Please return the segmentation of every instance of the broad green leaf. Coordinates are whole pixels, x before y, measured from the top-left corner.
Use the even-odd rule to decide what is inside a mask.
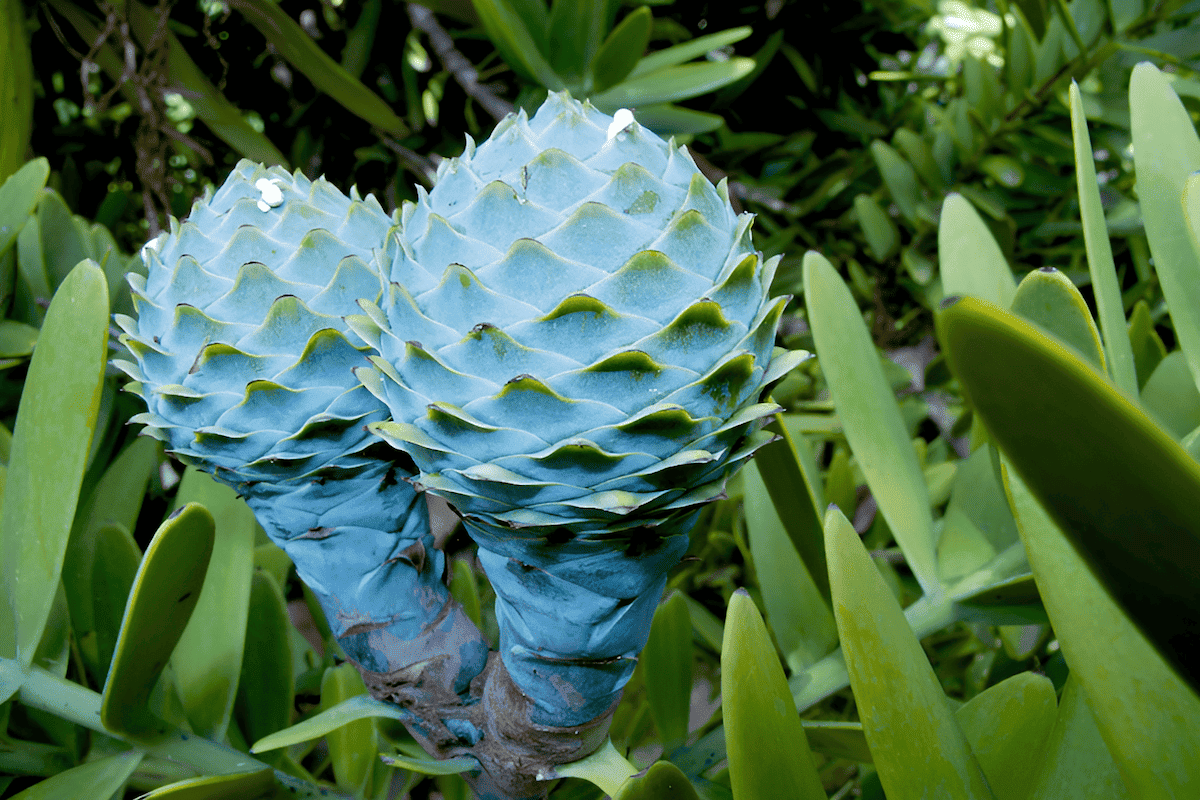
[[[640,657],[644,672],[647,700],[665,752],[669,752],[687,740],[692,681],[692,625],[687,604],[680,593],[672,593],[659,607],[654,614],[649,637]]]
[[[915,223],[918,218],[917,207],[920,199],[915,170],[895,149],[885,142],[878,140],[871,142],[870,148],[871,154],[893,200],[899,208],[902,215],[911,223]]]
[[[699,796],[687,777],[679,768],[669,761],[657,761],[642,774],[629,779],[614,796],[614,800],[700,800]]]
[[[1144,300],[1139,300],[1132,309],[1129,322],[1129,337],[1134,356],[1134,362],[1140,390],[1145,385],[1158,365],[1167,355],[1166,347],[1155,330],[1148,306]]]
[[[1029,795],[1056,719],[1057,703],[1053,683],[1044,676],[1025,671],[988,688],[955,711],[955,718],[971,746],[996,800],[1025,800]]]
[[[612,23],[611,11],[615,12],[616,4],[611,0],[558,0],[550,5],[546,28],[546,47],[551,65],[555,72],[573,82],[578,82],[593,59]],[[640,55],[639,51],[634,57],[634,62]]]
[[[198,603],[171,660],[180,695],[192,727],[197,733],[219,740],[223,737],[232,712],[244,649],[253,562],[253,550],[257,525],[251,512],[231,488],[217,483],[205,473],[190,467],[185,473],[175,498],[177,506],[190,502],[200,503],[213,515],[217,532],[211,562]]]
[[[1137,397],[1138,386],[1133,356],[1127,333],[1122,295],[1116,272],[1096,175],[1093,152],[1077,84],[1073,81],[1070,88],[1070,103],[1074,142],[1077,185],[1085,244],[1100,326],[1104,339],[1108,368],[1115,383],[1132,396]]]
[[[115,600],[94,586],[94,570],[98,533],[105,525],[112,524],[123,528],[127,533],[135,528],[147,487],[160,459],[159,443],[150,437],[138,437],[115,458],[81,504],[75,517],[64,562],[63,573],[72,622],[85,663],[101,684],[107,671],[108,657],[98,657],[95,604]],[[107,604],[103,621],[111,635],[107,652],[110,657],[137,562],[127,576],[128,581],[115,606]]]
[[[765,797],[785,797],[800,800],[823,800],[825,795],[780,663],[760,614],[743,588],[732,595],[727,615],[721,663],[722,706],[733,800],[754,800]]]
[[[944,200],[938,235],[938,251],[944,296],[966,295],[983,299],[1005,308],[1010,307],[1016,293],[1016,283],[1011,270],[988,228],[970,203],[959,194],[951,193]]]
[[[858,194],[854,200],[854,209],[868,246],[869,253],[874,260],[882,262],[892,257],[899,246],[899,232],[894,223],[887,214],[869,194]]]
[[[154,790],[138,799],[140,800],[233,800],[265,800],[276,796],[275,774],[270,768],[257,771],[227,775],[200,777],[177,782]]]
[[[733,57],[726,61],[718,62],[699,62],[664,68],[644,75],[631,76],[621,83],[590,98],[597,108],[610,113],[618,108],[667,103],[688,99],[720,88],[736,81],[748,74],[754,69],[755,63],[751,58]]]
[[[488,36],[500,54],[513,70],[527,79],[553,91],[561,90],[565,85],[562,79],[553,69],[539,46],[538,41],[541,37],[538,22],[534,21],[535,32],[530,29],[508,0],[471,0]]]
[[[4,704],[20,687],[24,680],[25,676],[20,663],[14,659],[0,658],[0,705]]]
[[[1068,677],[1060,699],[1053,729],[1046,743],[1045,752],[1036,781],[1028,797],[1032,800],[1090,800],[1097,798],[1126,799],[1130,795],[1096,725],[1096,721],[1080,687],[1077,675],[1073,671]]]
[[[1077,677],[1106,745],[1132,795],[1143,797],[1187,797],[1200,780],[1200,698],[1172,670],[1110,596],[1017,473],[1006,472],[1009,494],[1028,555],[1053,627],[1072,675]],[[1143,536],[1151,533],[1152,519],[1137,528]],[[1128,486],[1123,491],[1136,493],[1140,487]],[[1160,474],[1159,480],[1171,480]]]
[[[984,444],[976,449],[966,460],[960,461],[951,497],[943,518],[942,532],[938,545],[939,575],[948,584],[979,570],[1018,541],[1016,528],[993,462],[995,451],[990,445]]]
[[[1190,116],[1165,76],[1147,62],[1134,67],[1130,83],[1131,127],[1138,192],[1146,233],[1154,260],[1155,271],[1160,281],[1180,347],[1187,356],[1193,377],[1200,384],[1200,264],[1190,242],[1189,229],[1181,207],[1185,184],[1191,174],[1200,169],[1200,141]]]
[[[289,640],[290,623],[281,590],[272,577],[260,570],[254,573],[251,586],[249,617],[254,623],[247,626],[245,647],[237,693],[236,708],[241,730],[251,743],[287,727],[290,722],[295,693],[291,647]]]
[[[108,305],[104,274],[93,262],[82,262],[63,283],[49,306],[36,351],[31,359],[19,405],[0,516],[0,552],[5,553],[0,566],[0,592],[7,600],[0,604],[0,657],[17,657],[24,667],[30,665],[46,623],[59,583],[63,560],[99,409],[107,351]]]
[[[950,709],[940,684],[904,614],[854,530],[839,509],[831,508],[824,518],[834,609],[854,698],[875,765],[890,800],[927,797],[932,786],[938,794],[958,798],[992,798],[978,761]]]
[[[597,52],[590,66],[594,92],[602,92],[619,83],[628,76],[637,64],[649,41],[654,16],[648,7],[641,7],[630,12],[609,34]]]
[[[142,554],[128,530],[118,523],[103,526],[95,533],[95,563],[89,577],[91,600],[89,607],[89,639],[80,643],[81,650],[91,651],[84,656],[96,659],[94,675],[102,682],[106,680],[120,631],[126,606],[140,565]]]
[[[476,771],[480,769],[479,761],[469,756],[463,756],[440,760],[425,758],[416,758],[397,754],[392,756],[381,755],[380,760],[386,765],[405,769],[427,775],[452,775],[464,772]]]
[[[1106,368],[1103,349],[1098,332],[1083,297],[1067,277],[1053,267],[1044,267],[1026,274],[1018,286],[1011,310],[1071,347],[1103,374]]]
[[[6,178],[20,169],[32,136],[33,111],[35,90],[33,64],[27,31],[25,6],[18,0],[1,0],[0,5],[0,95],[4,100],[4,107],[0,109],[0,179]]]
[[[73,216],[62,197],[55,190],[47,189],[43,193],[38,205],[37,216],[42,241],[53,245],[42,249],[51,289],[55,289],[80,262],[91,257],[90,242],[80,233]]]
[[[40,229],[37,216],[30,215],[18,234],[16,251],[18,258],[18,282],[11,316],[39,326],[44,317],[43,302],[48,301],[52,294],[42,249]]]
[[[379,747],[378,736],[374,721],[367,717],[359,717],[328,732],[325,737],[329,747],[329,754],[338,786],[349,791],[361,792],[366,789],[371,779],[373,767],[378,755]],[[367,695],[367,690],[359,674],[351,663],[344,663],[339,666],[326,669],[321,682],[321,706],[323,711],[327,711],[352,698]],[[413,767],[402,765],[409,769]]]
[[[1185,354],[1179,349],[1169,354],[1160,362],[1143,387],[1140,399],[1143,407],[1162,427],[1176,439],[1180,439],[1200,425],[1200,394],[1190,372]]]
[[[47,158],[41,157],[30,161],[5,179],[0,188],[0,253],[4,252],[14,243],[23,227],[31,216],[41,197],[50,171]]]
[[[134,750],[83,764],[48,778],[13,796],[12,800],[87,800],[110,797],[122,787],[145,757],[143,752]]]
[[[277,4],[268,0],[230,0],[230,5],[241,13],[247,21],[262,33],[279,54],[310,80],[313,85],[359,118],[390,134],[402,135],[408,132],[405,124],[392,110],[385,101],[325,53],[310,35]]]
[[[753,562],[769,625],[792,673],[802,670],[831,652],[837,646],[837,631],[830,608],[786,533],[781,518],[767,493],[758,464],[750,463],[743,469],[745,516]]]
[[[615,796],[620,788],[636,773],[636,768],[619,753],[610,738],[594,753],[578,761],[560,765],[556,769],[556,776],[561,777],[573,777],[589,781],[599,787],[607,794]]]
[[[288,728],[274,733],[254,743],[250,752],[257,753],[284,747],[318,738],[356,721],[376,717],[383,717],[403,721],[409,719],[410,714],[400,707],[365,695],[356,695],[307,719]]]
[[[843,758],[861,763],[871,763],[872,757],[860,722],[823,720],[803,720],[802,724],[811,750],[837,758]]]
[[[1183,209],[1188,232],[1196,258],[1200,260],[1200,174],[1193,174],[1186,180],[1183,199]]]
[[[1200,686],[1200,670],[1187,654],[1200,626],[1200,601],[1193,587],[1200,560],[1200,465],[1139,408],[1075,353],[1016,316],[976,299],[964,298],[944,308],[937,317],[938,333],[951,368],[990,435],[1055,519],[1103,584],[1154,644],[1194,686]]]
[[[166,732],[166,726],[148,708],[151,693],[197,603],[214,546],[214,522],[208,511],[198,504],[187,504],[162,524],[151,541],[143,558],[131,591],[104,690],[100,718],[107,729],[121,735],[136,738],[149,738]]]
[[[32,664],[62,678],[66,675],[70,654],[71,624],[66,596],[61,580],[57,587],[45,630],[39,643]]]
[[[849,290],[825,257],[810,251],[803,261],[805,299],[821,369],[827,381],[848,442],[888,524],[909,565],[926,594],[940,594],[941,587],[936,575],[931,511],[924,478],[894,396],[882,372],[878,354]]]
[[[5,319],[0,321],[0,358],[25,357],[31,354],[36,344],[39,330],[34,327],[18,321]]]
[[[924,138],[908,128],[898,128],[893,136],[893,144],[897,149],[913,167],[920,177],[933,192],[940,194],[945,191],[945,184],[940,170],[934,158],[931,144]]]
[[[166,36],[168,57],[167,76],[171,86],[187,93],[187,101],[212,132],[244,157],[271,165],[287,165],[286,159],[263,134],[255,130],[246,120],[241,111],[230,103],[208,80],[198,66],[192,61],[175,35],[169,32]],[[66,0],[53,0],[53,7],[87,42],[99,41],[101,32],[79,8]],[[145,46],[155,33],[160,18],[152,10],[134,1],[128,5],[130,26],[139,42]],[[95,55],[95,61],[112,80],[123,84],[123,57],[108,45],[103,45]],[[136,93],[129,87],[121,91],[133,104],[139,102]]]
[[[637,106],[636,117],[639,123],[663,136],[687,134],[693,135],[712,131],[724,125],[724,119],[718,115],[694,110],[669,103],[661,103],[651,105]]]
[[[827,570],[819,509],[824,507],[823,486],[808,441],[796,426],[796,415],[777,415],[768,428],[780,438],[757,451],[755,459],[778,518],[782,521],[783,528],[807,569],[810,579],[825,599],[829,596]]]
[[[752,31],[751,27],[738,27],[696,38],[650,54],[642,58],[628,77],[638,77],[659,71],[664,68],[681,64],[742,40],[751,35]]]

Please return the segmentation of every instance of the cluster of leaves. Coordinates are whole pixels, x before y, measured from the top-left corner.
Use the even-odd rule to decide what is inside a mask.
[[[498,0],[410,5],[380,0],[285,9],[266,0],[148,6],[51,0],[28,17],[32,50],[8,47],[2,80],[38,86],[30,110],[38,155],[0,189],[0,366],[4,371],[2,570],[0,626],[0,796],[271,796],[277,791],[466,796],[454,764],[431,765],[345,663],[283,554],[266,541],[242,503],[197,472],[183,473],[123,424],[135,410],[106,369],[109,313],[126,309],[128,253],[244,155],[355,183],[395,206],[470,134],[478,139],[513,105],[536,106],[546,90],[568,87],[609,110],[628,104],[662,132],[676,132],[757,219],[759,247],[785,254],[776,289],[800,297],[784,324],[788,342],[818,355],[777,390],[780,436],[701,519],[612,725],[612,744],[648,773],[628,784],[615,751],[563,770],[553,797],[731,797],[920,796],[939,781],[978,798],[1168,796],[1200,778],[1200,699],[1174,638],[1196,630],[1200,328],[1193,317],[1200,188],[1183,180],[1200,165],[1194,130],[1200,92],[1196,2],[999,2],[989,11],[954,2],[686,4]],[[491,631],[490,593],[460,535],[451,537],[453,593]],[[1145,57],[1169,69],[1170,85],[1144,78],[1130,105],[1130,69]],[[14,172],[28,149],[5,124],[0,169]],[[800,129],[780,126],[782,102],[800,114]],[[21,19],[20,2],[3,0],[6,15]],[[1166,567],[1153,548],[1179,554]]]

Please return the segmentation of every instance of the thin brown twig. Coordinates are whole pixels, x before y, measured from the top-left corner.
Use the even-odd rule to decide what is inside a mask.
[[[498,97],[489,89],[478,82],[478,72],[473,64],[455,47],[452,37],[440,24],[431,10],[425,6],[410,2],[407,6],[408,15],[414,27],[428,36],[431,48],[443,65],[452,75],[469,97],[476,101],[498,122],[514,110],[512,104]]]

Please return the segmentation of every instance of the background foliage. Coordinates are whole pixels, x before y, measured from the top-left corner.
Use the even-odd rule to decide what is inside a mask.
[[[661,796],[678,769],[703,798],[775,796],[791,780],[791,797],[911,797],[942,779],[980,797],[1188,796],[1200,758],[1195,673],[1172,663],[1171,633],[1195,631],[1195,522],[1170,539],[1180,576],[1142,572],[1117,531],[1094,574],[1058,533],[1105,532],[1086,510],[1116,493],[1145,500],[1168,473],[1193,488],[1200,416],[1191,315],[1200,191],[1185,175],[1200,168],[1200,27],[1197,1],[921,2],[624,3],[511,0],[333,3],[251,0],[139,3],[4,0],[3,87],[0,211],[0,400],[5,588],[13,612],[0,616],[0,646],[38,676],[0,675],[0,796],[132,796],[190,779],[197,797],[270,795],[277,779],[333,784],[344,796],[464,796],[454,772],[434,777],[399,725],[365,702],[358,674],[339,660],[314,603],[236,497],[168,460],[124,423],[136,410],[100,357],[109,314],[130,302],[121,275],[139,265],[129,255],[246,155],[376,193],[389,211],[429,182],[438,160],[483,137],[512,106],[535,108],[548,90],[567,86],[680,136],[713,179],[726,176],[766,255],[785,254],[774,291],[796,296],[784,323],[785,344],[818,353],[778,388],[780,442],[764,452],[699,523],[612,728],[613,745],[640,768],[664,758],[626,797]],[[446,531],[454,593],[494,631],[489,596],[462,532]],[[1175,589],[1165,634],[1121,602],[1120,580]],[[338,707],[277,750],[258,749],[259,771],[228,778],[230,753]],[[988,406],[1029,407],[1052,386],[1071,413],[1037,427]],[[155,584],[197,589],[190,613],[173,618],[152,602]],[[1025,356],[1048,359],[1047,381],[1074,374],[1079,382],[1028,385]],[[598,797],[600,790],[579,777],[557,783],[554,797]],[[48,573],[37,591],[16,590],[19,569],[40,562]],[[1035,466],[1081,478],[1049,493]],[[1040,450],[1003,433],[1025,427],[1044,442]],[[972,374],[970,354],[990,347],[995,358]],[[1109,376],[1098,380],[1069,359],[1080,355]],[[995,305],[963,301],[937,312],[947,295],[969,295]],[[1133,66],[1148,59],[1167,76],[1157,81]],[[1065,356],[1044,341],[1046,331],[1073,347]],[[1150,692],[1139,708],[1122,705],[1133,690]],[[929,751],[940,755],[924,772],[910,766]],[[888,692],[887,676],[903,676],[904,694]],[[1103,563],[1133,563],[1115,580]],[[109,733],[85,722],[94,705]]]

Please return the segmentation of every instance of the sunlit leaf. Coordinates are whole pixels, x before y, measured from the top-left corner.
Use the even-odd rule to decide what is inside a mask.
[[[1094,716],[1085,699],[1076,674],[1070,673],[1060,699],[1053,729],[1047,741],[1036,782],[1028,796],[1031,800],[1091,800],[1096,797],[1123,800],[1130,795],[1097,728]],[[1022,765],[1022,772],[1028,771],[1028,765]]]
[[[686,602],[679,593],[674,593],[661,604],[654,614],[649,637],[640,657],[644,672],[647,697],[661,743],[668,752],[685,741],[687,737],[692,683],[692,625]]]
[[[958,194],[950,193],[944,201],[938,236],[938,253],[944,296],[966,295],[983,299],[1005,308],[1010,307],[1016,292],[1016,283],[1011,270],[988,228],[970,203]]]
[[[263,800],[277,796],[273,770],[264,769],[259,771],[227,775],[200,777],[177,782],[154,790],[138,800],[225,800],[233,798],[240,800]]]
[[[679,101],[710,92],[734,82],[748,74],[754,69],[755,63],[751,58],[733,57],[726,61],[716,62],[699,62],[664,68],[644,75],[631,76],[621,83],[590,98],[596,107],[609,113],[623,107],[633,107]]]
[[[955,712],[955,718],[971,746],[996,800],[1023,800],[1029,796],[1057,715],[1057,704],[1053,683],[1044,676],[1026,672],[1012,676],[977,695]]]
[[[122,786],[143,760],[144,753],[136,750],[89,762],[48,778],[13,796],[10,800],[65,800],[79,798],[108,798]]]

